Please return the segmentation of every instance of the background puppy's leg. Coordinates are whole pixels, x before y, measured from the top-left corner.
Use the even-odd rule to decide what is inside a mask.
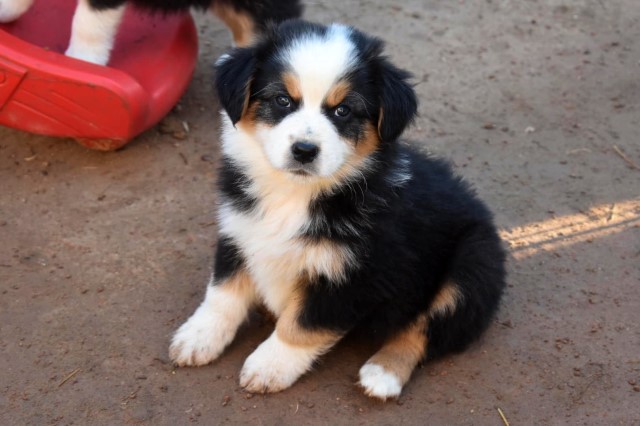
[[[291,302],[277,321],[276,329],[269,338],[262,343],[246,360],[240,375],[240,383],[247,391],[260,393],[281,391],[291,386],[299,377],[310,369],[317,358],[328,350],[342,337],[341,333],[324,329],[310,329],[301,325],[299,321],[300,304],[298,299]]]
[[[256,25],[252,17],[247,11],[237,10],[231,4],[215,1],[211,8],[212,12],[230,29],[233,38],[234,46],[240,47],[244,47],[250,44],[256,38]]]
[[[32,6],[33,0],[0,0],[0,23],[4,23],[11,22],[19,18],[23,14]]]
[[[213,278],[208,286],[204,300],[194,313],[177,331],[172,340],[169,352],[173,362],[180,366],[198,366],[207,364],[219,357],[222,352],[234,338],[238,328],[246,318],[249,308],[255,299],[254,285],[246,271],[241,270],[234,273],[219,283],[214,283]]]
[[[424,358],[427,342],[426,332],[427,326],[427,320],[426,315],[420,315],[417,320],[385,343],[381,349],[368,360],[360,370],[360,384],[368,396],[384,399],[398,397],[403,387],[409,379],[414,368]]]
[[[73,19],[71,37],[68,50],[64,53],[68,56],[105,66],[108,62],[118,28],[124,14],[126,5],[124,0],[113,1],[112,7],[98,9],[93,6],[91,0],[79,0]]]
[[[240,2],[214,1],[211,7],[211,11],[223,21],[228,26],[232,33],[234,44],[238,47],[244,47],[252,43],[260,33],[266,29],[269,22],[279,22],[289,19],[301,17],[302,11],[302,7],[299,0],[258,0],[256,1]]]

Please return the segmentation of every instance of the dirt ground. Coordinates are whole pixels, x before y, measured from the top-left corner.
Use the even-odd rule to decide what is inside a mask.
[[[211,87],[212,61],[230,44],[226,29],[216,20],[200,16],[201,54],[193,82],[177,108],[162,122],[116,153],[93,152],[71,142],[0,128],[0,425],[81,424],[259,424],[502,425],[640,425],[640,288],[640,5],[637,0],[425,1],[334,1],[307,1],[306,18],[323,22],[343,21],[385,38],[393,61],[414,73],[421,105],[419,118],[405,139],[451,161],[493,209],[509,250],[509,286],[497,319],[483,339],[468,352],[420,367],[398,401],[382,403],[368,399],[356,388],[357,371],[374,349],[356,337],[345,340],[290,389],[276,395],[252,396],[240,390],[237,380],[244,358],[270,333],[272,325],[256,315],[220,360],[203,368],[173,368],[166,355],[170,336],[200,302],[210,273],[215,243],[214,188],[218,155],[219,105]]]

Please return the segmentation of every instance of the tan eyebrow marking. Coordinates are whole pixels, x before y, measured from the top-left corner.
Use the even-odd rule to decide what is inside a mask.
[[[294,74],[290,72],[285,72],[282,77],[282,80],[288,93],[294,100],[299,101],[302,97],[300,86],[299,78]]]
[[[330,108],[338,106],[352,89],[351,84],[345,80],[341,80],[334,84],[331,88],[327,94],[325,98],[325,104]]]

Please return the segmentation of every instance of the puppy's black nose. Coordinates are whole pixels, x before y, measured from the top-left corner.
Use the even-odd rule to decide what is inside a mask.
[[[292,153],[295,160],[303,164],[309,163],[313,161],[316,157],[319,151],[319,147],[312,143],[304,141],[298,141],[293,144],[291,148]]]

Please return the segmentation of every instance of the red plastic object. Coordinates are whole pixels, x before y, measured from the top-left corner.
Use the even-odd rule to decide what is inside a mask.
[[[0,124],[38,134],[74,138],[87,147],[102,150],[116,149],[155,124],[167,114],[187,88],[197,60],[197,33],[190,14],[171,15],[151,14],[129,8],[120,27],[108,68],[63,56],[70,36],[71,22],[76,2],[69,0],[39,0],[21,19],[9,24],[0,24]]]

